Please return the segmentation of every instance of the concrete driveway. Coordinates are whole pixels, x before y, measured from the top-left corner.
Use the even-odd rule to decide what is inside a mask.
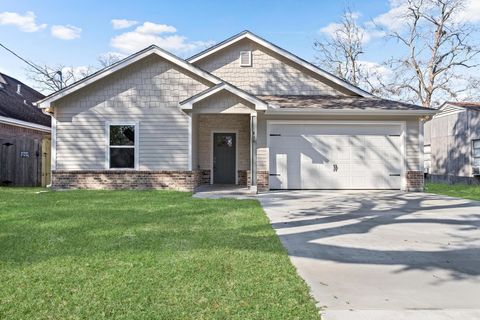
[[[480,319],[480,203],[430,194],[383,191],[287,191],[266,193],[259,196],[260,201],[299,273],[310,286],[313,295],[322,309],[323,319],[370,319],[394,320],[411,319]]]

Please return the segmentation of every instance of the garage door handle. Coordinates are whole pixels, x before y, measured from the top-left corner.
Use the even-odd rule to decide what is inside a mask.
[[[388,176],[401,176],[401,174],[391,174]]]
[[[269,176],[280,176],[280,174],[276,173],[270,173]]]

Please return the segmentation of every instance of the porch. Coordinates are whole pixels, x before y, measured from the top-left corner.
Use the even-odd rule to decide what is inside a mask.
[[[252,192],[257,192],[257,111],[266,109],[262,102],[247,95],[237,88],[223,84],[217,87],[211,88],[180,103],[181,108],[190,116],[190,152],[191,170],[196,171],[199,177],[198,185],[234,185],[249,188]]]

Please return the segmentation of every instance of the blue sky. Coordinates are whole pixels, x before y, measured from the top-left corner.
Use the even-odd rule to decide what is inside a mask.
[[[310,61],[314,59],[313,41],[321,36],[321,29],[338,20],[346,3],[342,1],[204,1],[98,1],[86,0],[80,1],[24,0],[10,1],[0,0],[0,42],[37,64],[61,64],[69,66],[98,66],[97,60],[100,55],[109,52],[126,55],[147,45],[150,40],[183,57],[187,57],[208,45],[221,41],[243,30],[247,29]],[[384,15],[384,22],[388,24],[388,14],[399,0],[348,1],[355,12],[359,12],[359,22],[364,23]],[[29,83],[25,75],[24,64],[0,48],[0,71],[11,75]],[[367,43],[367,52],[363,59],[374,62],[380,62],[391,54],[381,38],[374,38]],[[112,19],[129,21],[117,21],[115,30]]]

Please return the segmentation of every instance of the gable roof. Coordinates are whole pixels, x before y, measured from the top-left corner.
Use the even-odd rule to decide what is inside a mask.
[[[322,69],[307,61],[272,43],[258,36],[247,30],[240,33],[229,38],[187,59],[187,61],[193,64],[207,57],[208,56],[244,39],[248,39],[261,45],[297,64],[346,89],[351,92],[363,97],[372,97],[373,95],[362,89]]]
[[[51,118],[33,105],[34,102],[45,97],[40,93],[16,79],[5,74],[0,73],[0,117],[2,118],[2,122],[9,122],[10,124],[21,123],[25,126],[29,123],[45,127],[50,127]],[[18,86],[20,86],[20,94],[17,93]]]
[[[207,89],[187,99],[180,102],[179,104],[183,110],[190,110],[193,108],[193,104],[202,100],[218,92],[223,91],[228,91],[241,98],[255,105],[255,110],[267,110],[267,104],[260,99],[230,84],[226,83],[220,83],[213,87]]]
[[[450,105],[463,108],[467,108],[470,110],[480,111],[480,102],[447,102],[440,108],[444,108],[445,107],[443,106]]]
[[[259,98],[268,103],[269,107],[268,113],[290,113],[294,112],[301,113],[318,113],[339,114],[343,113],[354,114],[380,114],[425,115],[431,115],[436,114],[438,110],[423,107],[412,104],[404,103],[391,100],[373,97],[343,96],[294,96],[288,95],[286,96],[258,96]]]
[[[170,62],[175,64],[197,75],[213,84],[217,84],[222,82],[222,80],[215,76],[197,67],[174,55],[162,49],[155,45],[152,45],[127,57],[107,67],[96,72],[91,75],[80,80],[60,90],[53,93],[36,103],[39,108],[48,108],[52,102],[72,93],[92,83],[109,75],[134,63],[150,55],[155,54]]]
[[[480,102],[449,102],[447,101],[442,104],[438,109],[439,112],[435,115],[435,118],[452,115],[455,114],[459,113],[464,112],[467,110],[478,111],[480,111]]]

